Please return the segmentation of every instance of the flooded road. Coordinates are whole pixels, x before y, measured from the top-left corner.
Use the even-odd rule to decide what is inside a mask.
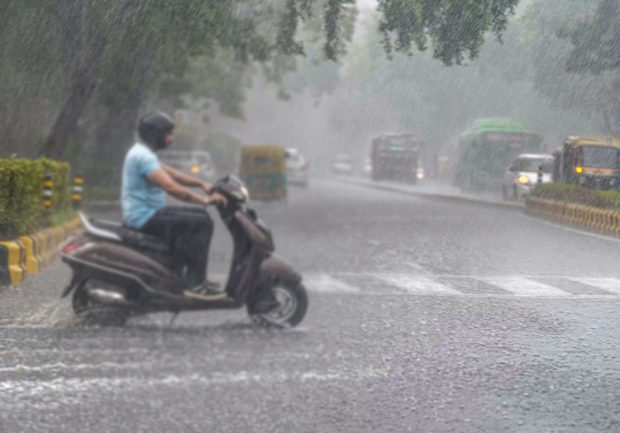
[[[575,233],[524,215],[519,210],[487,207],[391,193],[314,178],[308,190],[293,189],[288,203],[256,204],[258,213],[274,231],[277,252],[301,270],[310,293],[310,307],[305,321],[295,330],[277,331],[254,328],[244,311],[184,313],[173,321],[169,313],[131,319],[124,328],[89,327],[73,318],[68,301],[57,299],[70,274],[60,262],[19,288],[0,288],[0,431],[63,432],[68,430],[100,432],[116,431],[341,432],[586,432],[617,431],[620,427],[620,350],[617,343],[620,320],[620,272],[617,265],[618,242]],[[223,279],[231,247],[220,223],[212,251],[211,275]]]

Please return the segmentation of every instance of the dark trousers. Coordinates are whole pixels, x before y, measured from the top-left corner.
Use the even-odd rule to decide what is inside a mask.
[[[186,207],[165,207],[156,212],[153,217],[139,230],[145,233],[163,238],[168,242],[172,252],[172,261],[173,270],[183,277],[189,286],[194,286],[203,283],[206,278],[208,254],[214,223],[204,208]]]

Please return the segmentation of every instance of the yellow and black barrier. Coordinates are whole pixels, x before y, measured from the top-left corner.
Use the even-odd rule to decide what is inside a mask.
[[[528,196],[526,199],[526,209],[527,213],[567,224],[571,226],[608,235],[616,236],[620,236],[620,211],[610,210],[592,207],[575,203],[561,201]]]
[[[76,234],[81,228],[81,223],[78,217],[68,222],[57,226],[44,229],[30,235],[24,235],[15,240],[7,241],[0,241],[0,285],[16,285],[23,282],[26,276],[36,274],[54,261],[57,256],[59,245],[70,236]]]

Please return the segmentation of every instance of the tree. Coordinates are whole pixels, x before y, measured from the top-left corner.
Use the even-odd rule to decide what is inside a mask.
[[[566,70],[573,73],[592,73],[601,81],[606,83],[597,96],[600,96],[599,108],[604,118],[607,130],[612,134],[620,136],[620,0],[601,0],[595,13],[590,17],[580,20],[569,30],[564,30],[561,35],[570,40],[573,47],[566,60]]]
[[[514,14],[514,9],[519,0],[495,0],[475,1],[453,0],[379,0],[379,10],[384,14],[379,26],[385,49],[389,53],[393,50],[409,53],[414,45],[420,50],[424,51],[431,45],[434,57],[440,60],[447,65],[460,64],[467,58],[473,59],[477,57],[484,42],[486,33],[492,30],[499,39],[506,27],[509,17]]]

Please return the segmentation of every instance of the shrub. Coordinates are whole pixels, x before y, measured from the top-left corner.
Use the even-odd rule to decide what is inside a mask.
[[[15,237],[49,225],[59,219],[59,215],[70,215],[71,203],[69,176],[70,167],[68,163],[54,161],[46,159],[31,160],[21,159],[0,159],[0,239],[6,239]],[[43,182],[47,174],[51,175],[54,182],[53,196],[55,205],[49,211],[44,208],[42,199],[43,193]]]
[[[577,203],[593,207],[614,210],[620,210],[620,192],[612,190],[604,191],[591,189],[575,185],[567,184],[543,184],[535,187],[531,194],[533,196],[548,199]]]

